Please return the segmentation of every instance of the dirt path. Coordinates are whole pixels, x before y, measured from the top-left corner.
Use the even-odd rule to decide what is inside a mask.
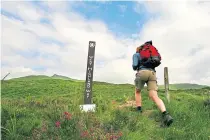
[[[119,106],[119,108],[130,107],[135,107],[135,101],[126,101],[126,103]]]

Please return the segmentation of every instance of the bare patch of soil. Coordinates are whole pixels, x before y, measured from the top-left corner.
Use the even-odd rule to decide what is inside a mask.
[[[135,103],[137,103],[133,100],[134,101],[126,101],[126,103],[119,106],[119,108],[130,107],[135,107]]]

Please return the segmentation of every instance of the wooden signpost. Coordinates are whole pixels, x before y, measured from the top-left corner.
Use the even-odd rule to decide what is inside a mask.
[[[86,112],[89,111],[95,111],[96,104],[92,104],[92,90],[93,76],[94,66],[95,50],[96,42],[94,41],[89,41],[89,46],[87,60],[86,77],[85,87],[84,94],[84,105],[80,105],[80,109]]]

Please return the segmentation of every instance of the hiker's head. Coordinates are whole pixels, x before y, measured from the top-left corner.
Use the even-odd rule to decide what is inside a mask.
[[[152,40],[145,42],[145,44],[149,44],[152,45]]]

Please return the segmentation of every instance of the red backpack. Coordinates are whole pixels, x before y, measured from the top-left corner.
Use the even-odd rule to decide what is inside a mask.
[[[152,44],[153,43],[145,43],[141,48],[139,51],[141,59],[141,64],[146,67],[149,68],[153,68],[158,67],[161,63],[161,57],[158,51]]]

